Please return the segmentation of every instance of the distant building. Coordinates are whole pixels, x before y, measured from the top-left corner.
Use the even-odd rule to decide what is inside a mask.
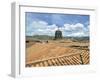
[[[55,31],[55,40],[58,39],[62,39],[62,31],[59,30],[59,27],[58,30]]]

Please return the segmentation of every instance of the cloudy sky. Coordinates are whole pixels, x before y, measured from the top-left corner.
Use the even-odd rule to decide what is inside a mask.
[[[40,13],[26,12],[25,15],[26,34],[27,36],[40,35],[45,35],[54,36],[55,32],[58,28],[59,26],[59,28],[62,32],[63,36],[72,36],[76,37],[76,36],[80,37],[85,36],[89,36],[89,26],[90,28],[89,23],[89,15],[84,15],[68,14],[60,14],[56,13],[58,14],[48,13]]]

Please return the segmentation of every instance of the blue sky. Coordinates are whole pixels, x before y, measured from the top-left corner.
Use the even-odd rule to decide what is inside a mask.
[[[66,14],[50,13],[38,13],[30,12],[26,12],[25,15],[26,35],[30,36],[37,35],[47,35],[54,36],[55,31],[59,28],[62,32],[63,34],[63,36],[89,36],[89,24],[90,26],[89,21],[89,15],[82,15],[70,14]]]

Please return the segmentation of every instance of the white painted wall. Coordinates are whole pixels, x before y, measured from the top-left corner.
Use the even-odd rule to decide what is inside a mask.
[[[95,49],[94,49],[98,55],[97,60],[98,64],[97,69],[97,73],[91,74],[64,74],[60,75],[48,76],[39,77],[35,76],[37,77],[21,78],[17,80],[100,80],[99,73],[100,75],[100,52],[99,50],[100,46],[99,48],[100,40],[100,22],[99,24],[100,18],[100,4],[99,6],[100,0],[23,0],[26,1],[34,1],[34,4],[41,4],[45,3],[49,5],[52,3],[52,5],[60,4],[61,5],[74,5],[78,6],[76,4],[80,5],[81,6],[88,6],[86,7],[92,6],[96,7],[98,9],[97,14],[97,26],[95,30],[96,31],[95,35],[96,33],[96,40]],[[16,1],[14,0],[1,0],[0,3],[0,80],[13,80],[15,79],[9,76],[10,75],[11,59],[11,2]],[[21,0],[15,0],[18,1],[23,1]]]

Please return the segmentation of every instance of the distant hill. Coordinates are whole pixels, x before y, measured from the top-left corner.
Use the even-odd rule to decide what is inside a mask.
[[[32,36],[26,36],[26,39],[31,40],[53,40],[54,38],[54,36],[42,35],[36,35]]]
[[[26,40],[53,40],[54,38],[54,36],[42,35],[35,35],[33,36],[26,36]],[[86,37],[63,37],[63,39],[66,39],[64,40],[69,39],[75,42],[78,41],[84,42],[85,40],[85,42],[88,41],[89,41],[89,37],[88,36]]]
[[[70,37],[71,40],[75,42],[77,41],[84,42],[89,42],[90,38],[88,36],[86,37]]]

